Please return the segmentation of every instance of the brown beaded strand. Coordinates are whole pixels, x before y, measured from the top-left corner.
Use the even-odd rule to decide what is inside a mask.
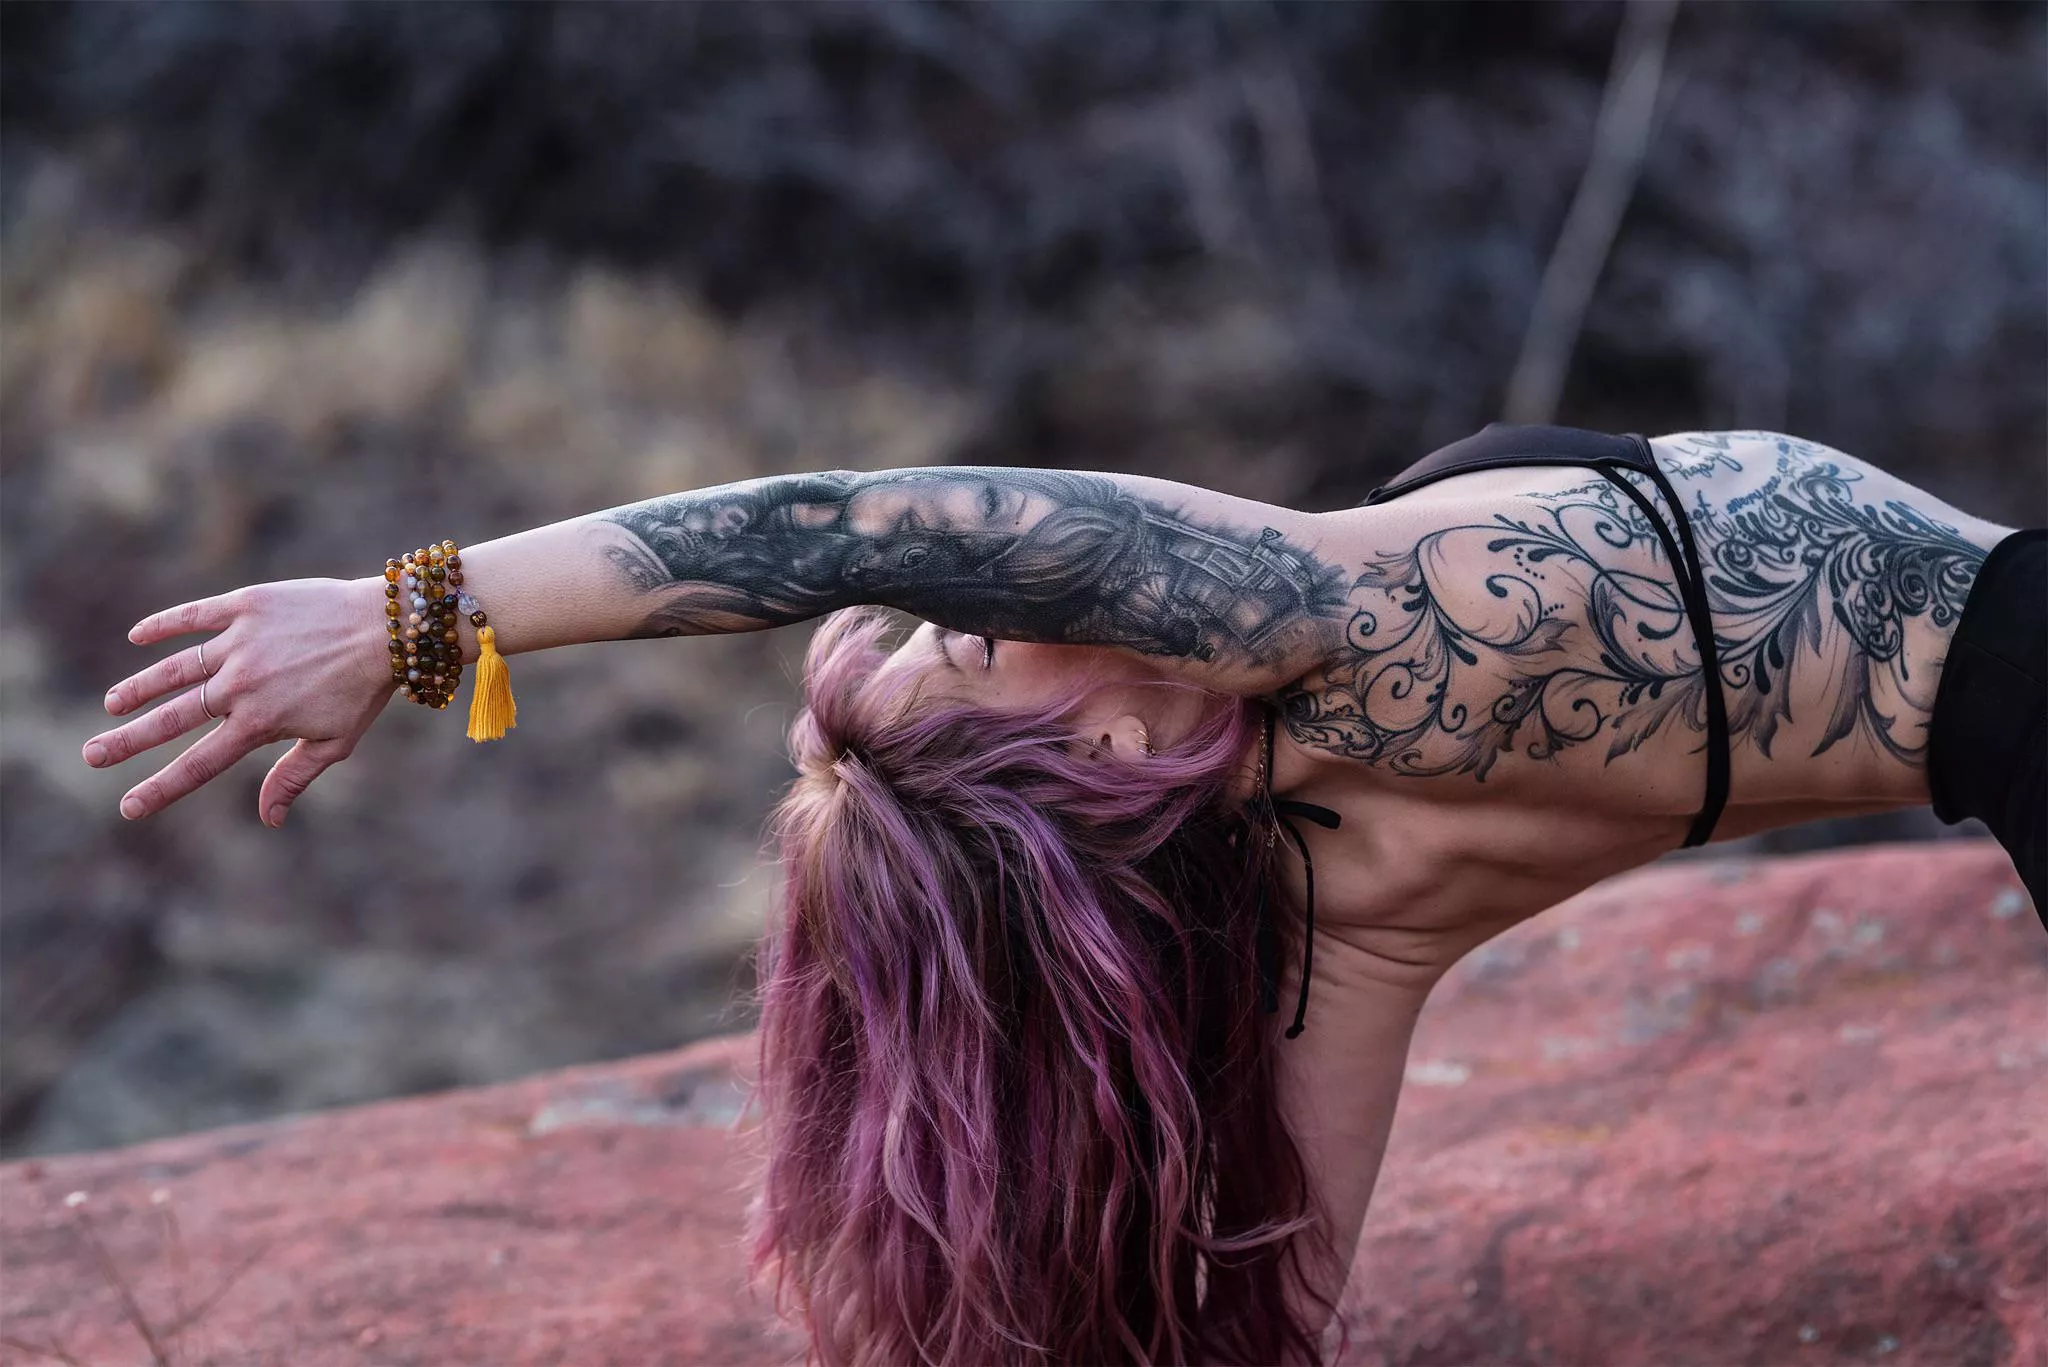
[[[438,709],[446,707],[460,683],[462,666],[455,617],[457,609],[456,591],[462,581],[459,555],[452,539],[407,553],[401,559],[386,561],[387,624],[393,676],[403,694],[417,703]]]
[[[402,610],[400,602],[402,566],[397,559],[388,559],[384,573],[386,584],[386,624],[390,639],[388,643],[394,681],[410,697],[410,689],[407,685],[406,649],[400,619]]]
[[[427,586],[423,573],[425,557],[423,549],[402,556],[400,584],[405,678],[400,690],[414,701],[426,706],[438,706],[441,702],[432,677],[434,673],[431,646],[426,643]]]

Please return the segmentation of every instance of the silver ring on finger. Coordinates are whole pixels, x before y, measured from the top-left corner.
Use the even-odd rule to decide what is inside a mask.
[[[221,715],[213,713],[207,700],[206,685],[210,680],[203,680],[200,689],[200,698],[203,710],[209,719],[218,720],[222,719]]]
[[[207,668],[204,653],[204,640],[198,644],[198,662],[203,676],[210,677],[212,671]]]

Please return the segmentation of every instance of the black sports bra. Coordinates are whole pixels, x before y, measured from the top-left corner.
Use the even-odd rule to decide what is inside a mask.
[[[1533,466],[1568,466],[1594,469],[1639,506],[1662,542],[1698,645],[1706,687],[1707,761],[1704,799],[1682,844],[1690,848],[1708,842],[1728,798],[1731,766],[1730,736],[1710,607],[1706,598],[1697,547],[1682,503],[1641,435],[1616,436],[1557,426],[1520,426],[1494,423],[1478,433],[1425,456],[1391,482],[1373,490],[1360,506],[1375,506],[1442,479],[1485,469]],[[1286,817],[1298,814],[1334,830],[1338,816],[1323,808],[1286,800],[1274,801],[1269,793],[1260,795],[1262,820],[1279,822],[1302,855],[1308,875],[1300,997],[1295,1022],[1286,1033],[1290,1040],[1302,1031],[1305,1016],[1313,929],[1313,879],[1306,843]],[[1262,1010],[1277,1012],[1275,939],[1262,898],[1258,944]],[[1672,514],[1676,532],[1646,495],[1621,473],[1626,469],[1643,474],[1655,484]],[[1269,714],[1266,743],[1270,757],[1272,719]]]

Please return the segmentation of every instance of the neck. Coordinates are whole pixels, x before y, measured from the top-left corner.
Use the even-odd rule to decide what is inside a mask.
[[[1251,800],[1264,786],[1273,798],[1296,796],[1311,783],[1319,767],[1315,758],[1294,745],[1280,721],[1277,704],[1266,702],[1261,705],[1267,710],[1245,746],[1236,777],[1227,791],[1230,799],[1240,803]],[[1270,768],[1266,766],[1267,718],[1272,718]]]
[[[1268,719],[1273,715],[1271,703],[1261,703],[1254,727],[1241,754],[1236,774],[1226,792],[1229,801],[1240,804],[1249,803],[1263,790],[1270,791],[1270,776],[1267,769]],[[1276,726],[1271,733],[1275,752],[1280,747]]]

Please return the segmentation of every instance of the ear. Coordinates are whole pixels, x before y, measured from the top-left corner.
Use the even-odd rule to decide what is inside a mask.
[[[1135,714],[1125,713],[1116,716],[1098,725],[1091,740],[1128,761],[1134,761],[1149,754],[1152,748],[1146,721]]]

